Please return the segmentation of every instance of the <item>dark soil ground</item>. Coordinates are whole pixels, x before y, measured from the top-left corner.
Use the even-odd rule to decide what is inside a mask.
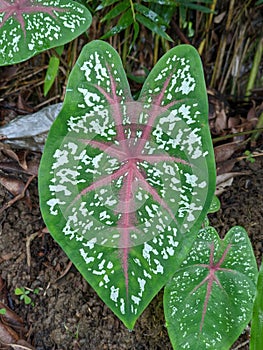
[[[27,262],[29,256],[25,245],[32,238],[34,233],[44,228],[38,204],[37,183],[35,179],[29,187],[32,208],[31,210],[25,200],[20,200],[2,214],[0,218],[0,275],[5,282],[9,306],[24,320],[27,331],[27,340],[38,350],[74,350],[78,349],[87,350],[115,350],[168,350],[172,349],[165,326],[162,302],[162,291],[157,295],[139,319],[133,331],[129,332],[101,300],[73,266],[65,275],[61,278],[70,261],[48,233],[43,234],[39,233],[30,243],[31,265],[29,269]],[[250,237],[259,264],[261,260],[263,247],[263,205],[263,158],[259,156],[254,164],[244,161],[238,162],[236,171],[249,171],[249,174],[236,177],[232,185],[220,196],[221,204],[220,211],[210,216],[210,223],[217,228],[222,238],[231,226],[240,225],[245,227]],[[33,303],[27,305],[14,294],[15,287],[39,288],[39,294],[29,293]],[[249,326],[237,342],[233,345],[232,349],[248,349]],[[0,191],[0,204],[10,200],[10,194],[1,186]]]

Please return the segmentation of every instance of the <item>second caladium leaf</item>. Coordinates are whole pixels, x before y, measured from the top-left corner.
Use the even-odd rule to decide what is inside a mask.
[[[128,328],[133,328],[135,321],[154,296],[160,290],[183,260],[192,243],[210,205],[215,190],[215,172],[213,152],[207,118],[208,108],[206,91],[200,58],[196,50],[187,45],[174,48],[164,55],[152,70],[143,87],[138,102],[132,99],[127,79],[118,54],[110,45],[101,41],[93,41],[85,46],[70,76],[63,108],[50,130],[40,167],[39,186],[42,215],[51,233],[83,275],[100,296]]]
[[[246,232],[242,227],[233,227],[227,234],[225,239],[221,241],[215,229],[211,227],[206,227],[200,231],[196,240],[186,259],[165,288],[164,293],[164,308],[169,336],[174,349],[195,349],[228,350],[251,319],[254,295],[256,291],[257,265],[251,244]]]
[[[91,14],[85,7],[73,1],[69,0],[0,0],[0,65],[7,65],[17,63],[25,60],[41,52],[50,48],[62,45],[74,39],[86,30],[91,25]]]

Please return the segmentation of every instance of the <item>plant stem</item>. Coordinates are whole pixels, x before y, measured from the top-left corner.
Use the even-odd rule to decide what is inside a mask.
[[[135,12],[134,9],[134,5],[132,0],[130,0],[131,9],[133,17],[133,21],[136,22]]]
[[[217,54],[214,70],[211,81],[210,86],[211,87],[215,87],[217,81],[219,77],[222,73],[222,69],[221,68],[224,60],[225,48],[226,50],[228,32],[230,28],[233,17],[234,11],[235,0],[231,0],[230,2],[227,20],[225,29],[224,34],[221,39]]]
[[[238,137],[236,136],[241,136],[249,134],[257,133],[259,132],[260,134],[263,130],[263,125],[262,127],[247,131],[231,134],[230,134],[223,136],[217,137],[212,139],[213,143],[215,143],[221,141],[223,141],[229,138]],[[262,121],[263,123],[263,120]]]
[[[251,94],[251,90],[253,89],[255,82],[259,69],[263,52],[263,37],[259,40],[258,44],[254,58],[254,59],[251,71],[249,77],[246,90],[246,96],[245,100],[248,101],[249,95]]]
[[[129,27],[125,29],[124,38],[124,40],[122,48],[122,60],[124,68],[126,68],[126,61],[128,50],[128,38],[130,29]]]
[[[158,59],[159,43],[159,39],[160,39],[159,35],[155,35],[154,46],[153,64],[154,65],[155,65]]]
[[[212,21],[214,14],[215,9],[217,2],[217,0],[213,0],[213,3],[212,3],[210,8],[212,12],[209,15],[208,19],[206,23],[205,32],[205,38],[204,38],[199,46],[198,51],[200,55],[201,56],[204,49],[206,43],[208,39],[208,33],[212,23]]]

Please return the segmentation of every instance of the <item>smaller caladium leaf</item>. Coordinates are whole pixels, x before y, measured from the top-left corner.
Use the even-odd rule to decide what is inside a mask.
[[[74,1],[68,0],[0,0],[0,66],[21,62],[37,54],[50,48],[62,45],[74,39],[86,30],[91,25],[91,15],[87,8]]]
[[[263,263],[262,261],[258,277],[257,286],[257,290],[255,299],[253,307],[253,314],[251,324],[251,333],[250,346],[250,350],[262,350],[263,348]]]
[[[227,350],[238,337],[251,318],[253,302],[256,290],[257,266],[252,247],[246,232],[242,227],[233,227],[227,234],[225,239],[221,241],[215,229],[211,227],[206,227],[200,231],[194,244],[187,258],[164,289],[164,308],[168,331],[174,349],[198,349]]]

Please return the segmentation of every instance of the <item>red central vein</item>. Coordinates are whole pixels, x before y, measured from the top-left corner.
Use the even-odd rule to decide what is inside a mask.
[[[130,231],[134,228],[134,224],[131,220],[131,212],[134,211],[132,204],[134,201],[132,197],[131,189],[134,181],[136,165],[133,161],[129,161],[127,165],[129,169],[127,176],[124,180],[123,189],[122,195],[120,199],[124,202],[124,213],[119,223],[121,224],[122,228],[122,233],[121,237],[120,244],[122,248],[122,263],[125,279],[126,293],[127,298],[128,296],[129,285],[128,266],[129,247],[130,239]]]
[[[194,292],[207,282],[206,296],[205,298],[200,326],[200,332],[202,332],[203,324],[204,326],[204,321],[207,310],[208,304],[212,291],[213,283],[215,282],[222,290],[223,288],[219,280],[216,275],[217,270],[218,271],[224,271],[233,272],[233,270],[220,267],[224,261],[231,247],[231,244],[228,244],[226,248],[219,261],[215,264],[214,263],[214,243],[212,243],[211,246],[210,250],[209,265],[207,264],[199,264],[195,266],[200,266],[208,269],[209,270],[209,274],[194,288],[190,294],[194,293]]]
[[[122,117],[122,113],[120,109],[121,104],[119,103],[120,98],[117,94],[116,88],[116,84],[111,73],[111,70],[107,64],[106,65],[109,73],[111,88],[112,96],[109,95],[104,89],[99,86],[95,86],[104,96],[108,102],[112,109],[112,114],[115,121],[116,128],[117,132],[117,140],[119,141],[123,141],[126,139],[124,131]],[[125,145],[123,146],[126,148],[126,152],[127,150],[127,146]]]
[[[168,107],[161,107],[161,103],[168,85],[170,82],[172,75],[166,81],[150,112],[150,117],[148,122],[142,132],[142,137],[138,140],[136,145],[132,145],[129,141],[128,137],[125,133],[123,124],[120,98],[117,94],[116,88],[116,84],[111,73],[111,69],[107,66],[110,78],[111,93],[106,92],[105,89],[98,85],[94,87],[103,95],[111,108],[111,113],[115,123],[117,134],[116,140],[120,143],[116,145],[93,140],[81,140],[83,143],[99,149],[112,157],[116,158],[123,163],[119,169],[112,174],[101,178],[80,192],[78,196],[74,199],[73,203],[89,192],[104,185],[107,185],[121,176],[124,176],[122,186],[119,197],[120,203],[116,211],[120,214],[118,221],[118,227],[121,235],[119,247],[122,253],[122,266],[124,274],[127,299],[129,288],[128,262],[130,246],[131,232],[136,230],[136,219],[135,212],[136,212],[134,195],[132,192],[133,186],[140,187],[151,195],[154,200],[167,211],[173,220],[176,221],[174,214],[165,201],[159,194],[155,188],[149,184],[139,168],[139,163],[143,161],[152,164],[166,161],[171,162],[175,162],[192,166],[187,162],[179,158],[173,157],[166,154],[142,154],[144,148],[147,141],[150,137],[151,132],[156,119],[160,114],[160,107],[165,111]],[[171,107],[178,102],[173,101],[167,106]]]

